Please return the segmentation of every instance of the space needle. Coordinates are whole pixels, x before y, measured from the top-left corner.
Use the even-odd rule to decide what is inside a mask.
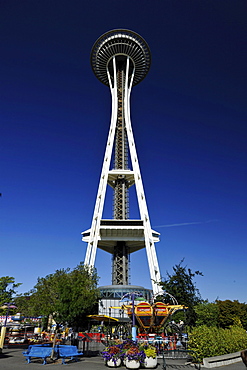
[[[112,255],[112,286],[130,286],[129,275],[129,263],[131,254],[145,247],[146,251],[153,294],[163,292],[159,284],[161,279],[158,261],[154,244],[159,241],[159,233],[152,230],[144,190],[142,178],[131,124],[130,111],[130,96],[132,88],[143,80],[149,71],[151,60],[151,56],[149,47],[145,40],[138,34],[132,31],[124,29],[116,29],[105,33],[94,43],[91,53],[91,66],[96,77],[104,84],[110,88],[112,100],[112,108],[110,126],[106,146],[92,221],[90,228],[82,233],[82,240],[87,243],[87,249],[84,264],[93,267],[95,263],[97,247]],[[135,186],[140,218],[136,219],[129,218],[129,188]],[[113,194],[113,214],[111,219],[102,219],[106,196],[107,187],[111,187]]]

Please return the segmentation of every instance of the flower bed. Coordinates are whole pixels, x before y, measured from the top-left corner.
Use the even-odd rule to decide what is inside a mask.
[[[120,343],[115,343],[110,345],[102,352],[102,356],[106,363],[110,367],[119,367],[122,363],[128,368],[139,368],[141,364],[148,369],[148,363],[147,358],[157,359],[157,348],[149,344],[140,344],[131,340],[127,340]]]
[[[115,365],[115,367],[119,366],[119,359],[121,364],[124,353],[122,349],[122,344],[114,344],[116,345],[111,345],[107,347],[106,348],[102,353],[102,356],[106,363],[109,362],[113,362]]]

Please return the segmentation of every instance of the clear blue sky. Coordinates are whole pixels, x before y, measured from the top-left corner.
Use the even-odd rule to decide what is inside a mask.
[[[193,270],[200,270],[205,276],[195,278],[203,299],[229,299],[247,303],[246,288],[247,273],[246,262],[246,242],[247,134],[246,119],[247,53],[246,49],[247,31],[246,13],[247,4],[246,0],[141,0],[116,1],[46,0],[1,0],[0,5],[0,125],[1,129],[0,142],[0,210],[1,214],[0,237],[1,258],[0,276],[14,276],[17,282],[23,283],[18,292],[26,292],[34,286],[38,276],[42,277],[61,268],[74,267],[85,258],[86,244],[82,243],[80,233],[90,227],[109,125],[111,104],[109,90],[95,78],[90,66],[91,46],[102,33],[115,28],[128,28],[142,35],[149,44],[152,55],[151,69],[145,80],[133,88],[131,103],[132,121],[152,227],[161,233],[161,240],[156,246],[162,277],[184,258],[184,264]],[[151,287],[145,250],[133,254],[131,261],[131,284]],[[111,257],[100,250],[95,258],[101,285],[111,284]],[[130,217],[136,217],[136,206],[134,202],[130,204]],[[105,217],[111,217],[111,204],[106,208]]]

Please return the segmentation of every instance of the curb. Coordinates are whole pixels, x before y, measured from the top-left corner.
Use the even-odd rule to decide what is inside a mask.
[[[217,356],[206,358],[203,359],[203,367],[207,368],[211,368],[223,366],[232,364],[238,362],[242,360],[240,356],[240,352],[241,351],[230,354],[226,354],[221,356]]]

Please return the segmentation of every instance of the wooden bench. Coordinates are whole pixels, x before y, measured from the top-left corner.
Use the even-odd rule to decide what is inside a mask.
[[[25,356],[28,363],[31,363],[31,359],[32,357],[36,358],[40,358],[44,359],[43,364],[47,364],[46,359],[51,356],[53,348],[51,347],[33,346],[25,353],[24,351],[23,354]]]
[[[65,364],[65,360],[66,358],[70,358],[72,360],[76,359],[74,360],[78,361],[78,356],[84,355],[83,354],[82,352],[78,352],[78,350],[76,346],[64,345],[60,345],[57,347],[58,355],[58,356],[62,358],[62,364]]]
[[[192,350],[182,349],[177,349],[171,350],[167,349],[163,349],[162,351],[163,359],[163,368],[164,370],[168,370],[170,365],[171,368],[174,368],[176,366],[177,369],[186,367],[187,366],[191,368],[191,365],[194,365],[194,368],[200,370],[201,366],[196,353]]]

